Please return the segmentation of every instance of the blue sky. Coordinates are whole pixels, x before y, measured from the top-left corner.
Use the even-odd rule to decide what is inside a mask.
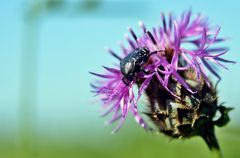
[[[192,8],[194,14],[200,12],[209,17],[210,22],[222,26],[220,35],[232,38],[224,44],[230,48],[229,54],[225,57],[239,62],[240,40],[240,22],[238,19],[240,2],[236,0],[224,1],[219,1],[215,0],[211,1],[192,1],[188,0],[176,1],[139,1],[135,0],[130,2],[126,0],[113,1],[107,0],[95,12],[75,15],[71,12],[61,13],[59,16],[57,13],[51,14],[45,14],[41,17],[38,35],[38,53],[37,90],[37,125],[40,129],[47,125],[53,131],[65,128],[73,129],[77,127],[87,132],[93,126],[97,128],[103,128],[104,119],[99,119],[100,103],[93,103],[93,96],[89,91],[89,84],[94,78],[88,74],[88,71],[101,71],[101,65],[111,66],[113,58],[104,51],[105,46],[111,47],[117,51],[119,50],[117,42],[124,40],[123,36],[127,31],[127,26],[131,26],[137,32],[139,31],[138,24],[138,20],[143,20],[147,26],[151,27],[160,24],[160,11],[167,12],[172,11],[175,15],[179,15],[183,11]],[[24,5],[23,1],[17,0],[10,1],[0,1],[0,21],[1,19],[0,39],[0,125],[4,126],[6,130],[16,127],[18,116],[19,86],[20,80],[20,65],[22,46],[23,26],[22,16]],[[235,109],[232,113],[233,119],[233,124],[240,120],[239,114],[240,110],[239,91],[240,85],[237,81],[240,76],[239,64],[229,65],[229,70],[220,70],[223,79],[219,86],[219,91],[220,101],[226,101],[227,105],[235,107]],[[64,127],[60,126],[64,123]]]

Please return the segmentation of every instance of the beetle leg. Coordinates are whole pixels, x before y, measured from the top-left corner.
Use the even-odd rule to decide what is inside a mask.
[[[148,71],[147,71],[143,68],[141,68],[141,72],[142,72],[147,75],[150,74],[150,70]]]
[[[165,55],[165,50],[156,50],[158,51],[154,51],[149,54],[149,56],[153,55],[154,54],[161,53],[161,55]]]
[[[128,80],[124,77],[123,76],[122,80],[126,86],[129,86],[130,82],[125,80]]]

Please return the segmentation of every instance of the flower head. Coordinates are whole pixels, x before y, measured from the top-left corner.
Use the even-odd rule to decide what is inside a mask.
[[[106,67],[102,67],[106,70],[104,74],[100,74],[91,72],[91,74],[101,78],[96,84],[92,84],[93,90],[97,95],[99,95],[103,103],[103,106],[106,111],[103,116],[113,113],[112,119],[106,122],[110,124],[116,121],[120,121],[119,124],[113,132],[115,132],[121,127],[127,116],[128,112],[131,112],[137,122],[145,129],[150,129],[139,113],[137,105],[138,101],[144,92],[151,86],[159,87],[165,91],[174,99],[181,100],[181,95],[177,94],[177,89],[171,86],[173,82],[178,84],[186,90],[188,95],[199,93],[197,89],[190,85],[188,78],[183,74],[186,72],[193,71],[196,77],[194,81],[198,82],[204,80],[205,84],[211,87],[211,82],[209,81],[207,71],[211,72],[214,75],[220,80],[221,78],[219,74],[215,71],[214,66],[215,65],[225,68],[224,63],[235,63],[232,61],[227,60],[221,57],[229,51],[224,47],[219,47],[213,46],[217,43],[224,41],[226,39],[217,37],[221,27],[211,27],[206,19],[201,14],[193,18],[191,11],[186,11],[178,19],[169,14],[168,18],[163,14],[161,15],[162,19],[162,25],[148,30],[142,22],[139,23],[143,33],[137,36],[131,28],[128,29],[132,39],[127,34],[125,37],[129,44],[128,48],[122,45],[121,46],[123,52],[119,55],[112,50],[108,49],[109,53],[119,60],[119,63],[112,68]],[[139,86],[137,94],[134,93],[133,86],[135,85]]]

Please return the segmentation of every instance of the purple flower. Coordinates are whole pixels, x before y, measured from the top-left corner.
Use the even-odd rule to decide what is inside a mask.
[[[215,71],[214,66],[215,65],[225,68],[224,63],[235,63],[232,61],[227,60],[221,57],[229,51],[224,47],[214,47],[214,44],[224,41],[224,38],[219,38],[218,35],[221,27],[210,27],[206,18],[199,15],[193,18],[190,10],[182,14],[181,18],[175,19],[170,13],[167,19],[163,13],[162,16],[162,26],[158,27],[153,27],[150,32],[141,21],[139,24],[143,32],[138,37],[130,27],[129,29],[132,39],[126,34],[126,40],[130,43],[128,47],[121,45],[122,53],[118,55],[110,49],[107,51],[116,58],[121,61],[125,58],[130,58],[129,54],[131,54],[142,48],[149,48],[149,53],[148,60],[143,62],[143,63],[138,71],[134,69],[133,73],[130,78],[123,74],[120,67],[120,62],[113,67],[115,68],[103,67],[106,71],[104,74],[90,73],[102,79],[96,82],[98,83],[92,84],[93,92],[100,96],[103,106],[106,111],[103,116],[113,113],[112,118],[106,123],[110,124],[116,121],[120,121],[119,124],[113,132],[115,132],[120,129],[127,116],[128,112],[131,112],[135,119],[143,128],[148,129],[149,128],[139,113],[137,106],[138,101],[147,88],[153,77],[157,79],[158,85],[155,86],[161,86],[171,94],[175,98],[180,99],[170,87],[169,89],[169,80],[172,79],[179,83],[188,91],[193,94],[197,92],[191,89],[186,81],[180,74],[186,70],[192,69],[196,73],[198,80],[203,77],[206,83],[210,86],[206,71],[210,72],[220,80],[221,78],[219,74]],[[135,85],[139,86],[137,94],[134,93],[133,86]]]

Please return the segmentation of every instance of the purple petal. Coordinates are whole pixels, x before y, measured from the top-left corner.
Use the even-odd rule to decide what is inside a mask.
[[[166,87],[168,86],[170,74],[168,74],[164,76],[164,79],[163,86]]]
[[[177,70],[183,71],[184,70],[189,70],[187,69],[191,68],[192,65],[186,65],[188,66],[181,67],[177,67]]]
[[[165,15],[162,11],[161,13],[161,16],[163,27],[164,32],[167,32],[166,21]]]
[[[106,121],[105,124],[108,125],[112,124],[120,119],[121,119],[122,115],[120,114],[116,116],[115,116],[110,120]]]
[[[212,58],[204,58],[207,59],[212,62],[219,66],[223,67],[223,68],[227,70],[229,69],[218,61]]]
[[[143,22],[141,21],[140,20],[139,25],[142,29],[145,34],[147,31],[147,30]]]
[[[125,37],[129,44],[132,48],[133,49],[135,49],[137,47],[133,41],[129,38],[127,34],[126,33]]]
[[[144,120],[143,119],[139,114],[137,108],[136,104],[135,107],[134,105],[131,109],[131,111],[137,123],[141,125],[140,126],[144,128],[144,129],[148,129],[148,127]]]
[[[175,49],[175,51],[178,52],[180,47],[180,38],[178,26],[176,21],[174,21],[174,39],[175,45],[174,43]]]
[[[131,27],[128,27],[128,29],[130,33],[134,39],[136,43],[137,45],[138,43],[137,36],[136,35]]]
[[[128,111],[128,107],[126,101],[125,103],[125,98],[123,97],[120,102],[120,105],[122,109],[122,116],[125,117]]]
[[[174,97],[178,99],[182,99],[170,90],[169,89],[166,85],[164,88]],[[156,75],[159,82],[163,85],[163,81],[161,77],[158,73],[155,73],[155,75]]]
[[[206,58],[215,58],[223,55],[227,53],[229,50],[225,50],[225,51],[217,54],[207,55],[206,54]]]
[[[119,131],[119,130],[122,126],[125,121],[126,117],[127,116],[124,117],[122,116],[120,121],[116,128],[112,131],[112,134],[114,134]]]
[[[186,52],[182,52],[182,54],[181,54],[185,61],[191,65],[193,65],[193,64],[192,60],[189,59],[185,53]]]
[[[178,65],[178,52],[174,52],[171,62],[171,67],[174,69],[176,69]]]
[[[109,78],[110,79],[114,77],[111,75],[105,75],[92,72],[88,72],[91,74],[102,78]]]
[[[219,74],[211,67],[209,63],[207,63],[207,61],[203,59],[202,60],[203,64],[207,67],[208,70],[212,73],[220,80],[221,80],[221,78]]]
[[[143,93],[145,89],[146,89],[150,82],[152,78],[153,74],[151,76],[145,79],[140,88],[138,92],[138,93],[137,102]]]
[[[123,59],[115,53],[112,49],[108,48],[105,49],[113,56],[117,59],[121,61]]]
[[[172,13],[169,13],[169,28],[170,32],[172,28],[173,18]]]
[[[184,21],[184,25],[186,28],[189,23],[191,16],[192,12],[191,9],[190,9],[187,14]]]
[[[105,66],[101,66],[110,72],[117,74],[120,74],[120,71],[116,69],[107,67]]]
[[[107,116],[107,115],[113,111],[115,109],[119,109],[120,105],[119,107],[119,101],[117,101],[114,105],[105,112],[102,114],[100,115],[103,117]]]
[[[201,77],[202,75],[204,79],[208,86],[208,87],[212,86],[210,84],[210,81],[207,76],[206,73],[205,68],[204,70],[202,63],[200,66],[199,64],[199,69],[201,72]]]
[[[224,47],[219,47],[221,48],[210,48],[205,51],[208,53],[221,52],[227,50],[228,50],[228,49]]]
[[[124,47],[123,43],[119,43],[120,46],[123,52],[123,53],[125,56],[129,54],[129,51]]]
[[[201,45],[199,49],[201,52],[203,50],[206,44],[207,38],[207,33],[206,28],[203,28],[202,37],[201,41]]]
[[[173,72],[173,74],[178,82],[183,86],[190,92],[194,94],[195,93],[197,92],[193,92],[186,82],[177,72]]]
[[[210,42],[208,42],[208,46],[204,49],[208,49],[208,47],[216,41],[218,35],[221,28],[219,27],[215,33],[213,38],[212,38]]]
[[[90,86],[95,89],[97,89],[101,87],[94,85],[96,84],[91,83]]]
[[[228,60],[218,57],[216,57],[215,60],[218,60],[222,62],[231,63],[236,64],[236,62],[234,61]]]

